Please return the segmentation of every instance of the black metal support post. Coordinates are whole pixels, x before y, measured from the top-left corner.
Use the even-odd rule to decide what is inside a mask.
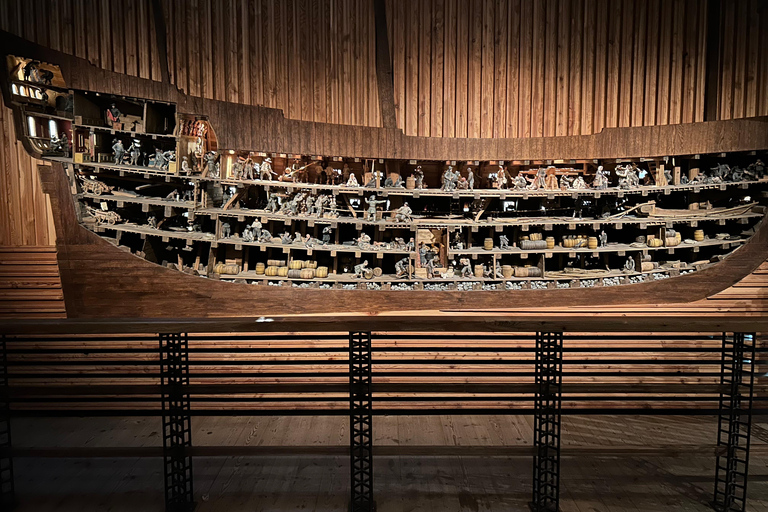
[[[371,332],[349,332],[349,343],[350,441],[351,485],[351,500],[349,508],[351,512],[371,512],[375,510],[375,504],[373,498],[372,443],[372,409],[371,386],[372,375],[371,360]]]
[[[188,388],[189,381],[188,340],[186,333],[159,334],[160,350],[160,361],[163,417],[163,444],[166,512],[188,512],[194,510],[192,458],[189,452],[191,440],[190,399]]]
[[[530,507],[533,512],[555,512],[559,510],[560,456],[562,363],[563,345],[563,333],[545,333],[539,332],[536,336],[536,360],[535,373],[536,393],[534,409],[534,444],[535,452],[533,466],[533,497]]]
[[[2,387],[2,396],[0,399],[0,451],[2,451],[2,455],[0,455],[0,510],[12,510],[15,506],[15,492],[13,472],[13,461],[10,451],[12,447],[11,438],[10,405],[8,375],[7,355],[6,336],[0,337],[0,384]]]
[[[748,474],[754,377],[755,343],[755,333],[734,333],[730,336],[724,332],[721,359],[721,387],[719,413],[715,486],[713,508],[719,512],[745,511]]]

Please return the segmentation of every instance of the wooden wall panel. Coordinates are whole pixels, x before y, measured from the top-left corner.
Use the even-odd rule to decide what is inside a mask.
[[[43,162],[29,156],[16,137],[16,129],[11,109],[0,105],[0,246],[46,246],[55,244],[55,235],[53,224],[50,220],[52,215],[50,205],[47,196],[43,194],[37,171],[37,165]]]
[[[642,126],[699,121],[704,119],[704,96],[707,18],[706,3],[694,0],[659,1],[545,0],[531,2],[515,0],[473,0],[460,3],[455,0],[387,0],[389,32],[396,40],[391,46],[396,95],[398,125],[407,135],[473,137],[520,137],[593,134],[605,127]],[[765,39],[768,35],[766,13],[757,11],[759,0],[737,0],[723,3],[723,48],[720,117],[725,119],[766,114],[767,104]],[[428,114],[438,103],[442,94],[442,115]],[[442,59],[435,59],[434,48],[443,48]],[[397,101],[404,86],[406,102]]]
[[[723,3],[722,22],[721,28],[722,38],[721,68],[719,75],[719,119],[731,119],[768,114],[768,53],[765,46],[768,39],[768,9],[758,0],[731,0]]]

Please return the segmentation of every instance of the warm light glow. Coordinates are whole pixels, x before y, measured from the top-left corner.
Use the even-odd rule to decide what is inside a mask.
[[[33,117],[29,116],[28,117],[28,125],[29,135],[33,137],[37,137],[36,129],[36,125]]]
[[[58,135],[57,125],[55,120],[50,118],[49,123],[49,132],[50,136]]]

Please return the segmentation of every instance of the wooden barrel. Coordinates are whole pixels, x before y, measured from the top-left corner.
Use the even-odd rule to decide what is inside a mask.
[[[235,264],[226,264],[225,266],[224,264],[223,274],[232,275],[236,275],[240,273],[240,269],[239,265]]]
[[[223,269],[224,265],[223,263],[216,263],[213,268],[213,273],[218,274],[219,274],[223,273]]]
[[[487,250],[493,250],[494,246],[494,242],[493,238],[485,238],[484,243],[484,249]]]
[[[658,268],[658,262],[641,262],[641,271],[646,272],[651,271],[656,268]]]
[[[286,261],[284,260],[277,260],[271,259],[267,261],[267,266],[271,266],[282,267],[286,265]]]
[[[528,267],[521,267],[517,266],[519,267],[514,267],[514,276],[517,277],[528,277]]]
[[[265,273],[265,264],[262,262],[257,262],[254,269],[257,275],[264,275]]]
[[[520,248],[524,250],[538,250],[547,248],[547,242],[543,240],[524,240],[520,242]]]
[[[565,237],[562,242],[562,246],[565,248],[573,248],[575,244],[575,240],[574,239],[569,237]]]
[[[480,264],[481,265],[475,265],[474,270],[474,276],[482,278],[484,274],[484,265]]]
[[[281,277],[287,277],[289,269],[288,267],[280,267],[279,266],[277,275]]]
[[[704,239],[704,232],[702,229],[698,229],[694,231],[694,237],[693,237],[695,241],[703,241]]]
[[[533,241],[540,240],[544,239],[543,238],[543,235],[540,233],[532,233],[529,235],[529,239]]]
[[[589,237],[588,240],[588,248],[593,250],[598,248],[598,241],[597,237]]]
[[[298,269],[289,269],[287,272],[287,277],[292,278],[300,278],[302,270]]]
[[[372,279],[374,276],[374,270],[369,268],[364,271],[364,275],[365,279]]]
[[[555,241],[554,237],[547,237],[545,241],[546,241],[546,248],[549,249],[553,249],[555,246]]]
[[[316,277],[321,278],[326,278],[328,275],[328,271],[329,271],[328,267],[324,266],[318,266],[316,270]]]
[[[383,273],[383,271],[381,267],[376,267],[372,270],[374,271],[374,276],[376,277],[380,277]]]
[[[299,270],[303,268],[304,268],[304,261],[302,260],[293,260],[289,262],[289,264],[288,268],[292,270]]]
[[[541,277],[542,273],[541,274],[541,269],[538,267],[530,266],[532,267],[527,267],[528,271],[528,277]]]
[[[312,269],[316,269],[318,267],[318,263],[316,261],[306,260],[305,262],[305,266],[304,268]]]
[[[406,179],[406,189],[409,190],[414,190],[416,186],[415,180],[415,176],[408,176]]]
[[[679,245],[681,242],[681,235],[677,233],[676,232],[674,236],[667,236],[665,239],[665,246],[668,247],[673,247]]]
[[[663,240],[659,238],[652,238],[647,240],[647,243],[648,247],[661,247],[663,244]]]
[[[503,265],[502,268],[502,274],[504,278],[511,278],[514,274],[514,270],[512,266],[510,265]]]
[[[313,268],[305,268],[300,271],[300,277],[303,279],[314,279],[315,275],[315,269]]]
[[[277,276],[280,267],[276,266],[267,266],[264,272],[266,276]]]

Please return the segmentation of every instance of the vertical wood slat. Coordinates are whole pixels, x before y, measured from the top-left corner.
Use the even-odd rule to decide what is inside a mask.
[[[508,35],[507,45],[506,88],[506,111],[505,115],[506,131],[506,137],[519,137],[520,119],[519,99],[520,81],[520,68],[519,64],[520,50],[521,0],[509,0],[507,23]]]

